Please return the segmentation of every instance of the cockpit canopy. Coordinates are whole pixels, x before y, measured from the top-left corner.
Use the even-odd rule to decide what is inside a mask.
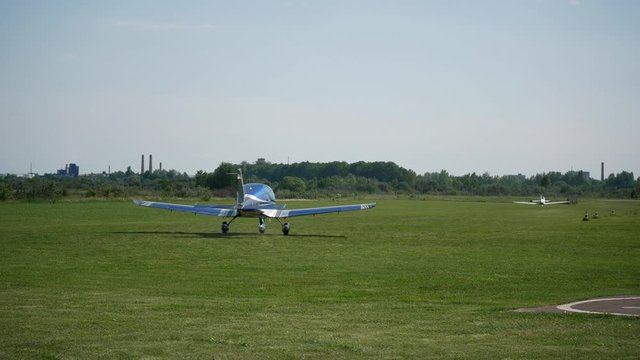
[[[267,185],[258,183],[249,183],[243,185],[243,191],[245,195],[245,199],[249,195],[253,200],[262,203],[273,203],[276,201],[274,192],[273,192],[272,188]]]

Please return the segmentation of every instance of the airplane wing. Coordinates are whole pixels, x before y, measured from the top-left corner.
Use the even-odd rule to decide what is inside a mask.
[[[301,216],[324,214],[330,213],[354,211],[370,209],[375,207],[377,203],[370,203],[368,204],[363,204],[345,205],[322,207],[306,208],[286,210],[282,209],[263,210],[263,214],[268,217],[275,218],[285,218]]]
[[[222,217],[232,217],[236,215],[237,211],[233,205],[188,205],[167,203],[146,201],[135,199],[137,200],[133,200],[134,204],[141,206],[164,209],[166,210],[187,212],[195,214],[199,214]]]
[[[539,205],[539,203],[533,202],[526,202],[516,201],[513,203],[520,204],[536,205]]]
[[[568,204],[571,202],[567,201],[556,201],[554,202],[546,202],[545,205],[564,204]]]

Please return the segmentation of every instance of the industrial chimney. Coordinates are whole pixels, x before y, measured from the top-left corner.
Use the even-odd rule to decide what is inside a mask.
[[[601,162],[601,181],[604,181],[604,162]]]
[[[152,165],[152,154],[150,154],[149,157],[149,172],[151,173],[153,172]]]
[[[144,173],[144,154],[142,154],[141,161],[141,170],[140,175],[143,175]]]

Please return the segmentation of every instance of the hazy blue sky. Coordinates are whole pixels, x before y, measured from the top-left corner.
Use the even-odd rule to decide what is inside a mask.
[[[0,173],[27,173],[32,161],[35,173],[52,172],[70,162],[78,163],[82,173],[123,170],[128,166],[139,172],[140,154],[154,154],[154,164],[192,174],[201,169],[212,171],[222,162],[252,162],[261,156],[272,162],[393,161],[420,174],[445,169],[456,176],[472,172],[496,175],[522,173],[528,175],[551,171],[586,170],[599,179],[601,160],[605,162],[607,174],[625,170],[640,174],[640,1],[594,0],[408,1],[0,1]]]

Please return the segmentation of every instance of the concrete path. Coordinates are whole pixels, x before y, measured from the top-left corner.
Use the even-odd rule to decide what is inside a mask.
[[[620,297],[600,298],[585,300],[557,306],[559,310],[570,312],[586,313],[605,314],[628,316],[640,316],[640,296],[630,296],[626,297]]]
[[[573,312],[578,313],[601,314],[605,314],[627,316],[640,316],[640,296],[634,295],[632,296],[618,296],[602,298],[589,299],[556,306],[548,306],[536,308],[519,309],[516,311],[525,312],[538,312],[561,313]]]

